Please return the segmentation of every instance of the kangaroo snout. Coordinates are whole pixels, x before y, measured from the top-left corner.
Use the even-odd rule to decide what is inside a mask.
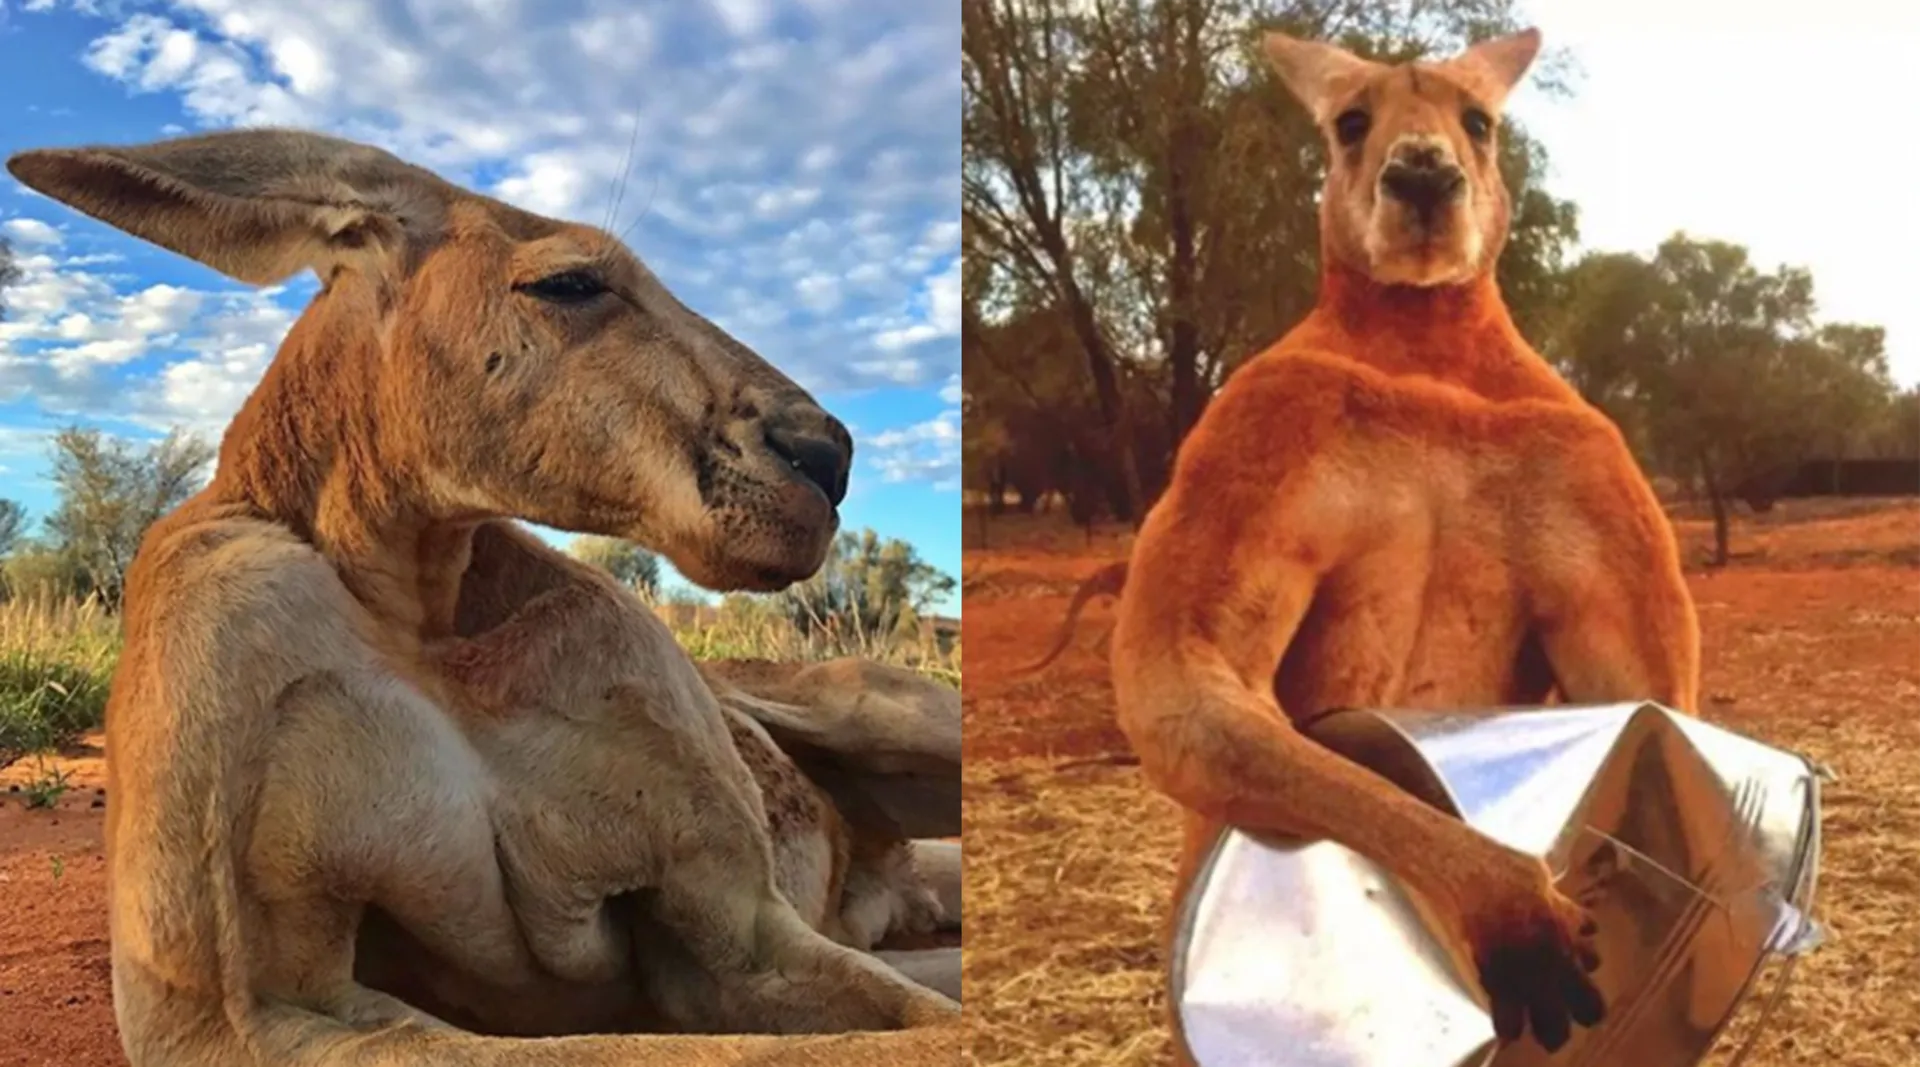
[[[820,489],[830,503],[837,506],[845,499],[852,454],[852,440],[846,428],[838,419],[816,408],[804,408],[769,416],[763,430],[765,442],[772,452],[791,466],[796,473]]]
[[[1442,146],[1431,141],[1419,140],[1396,146],[1391,158],[1382,169],[1379,180],[1383,192],[1404,204],[1424,219],[1429,219],[1441,207],[1460,197],[1464,190],[1466,177],[1461,167],[1453,161]]]

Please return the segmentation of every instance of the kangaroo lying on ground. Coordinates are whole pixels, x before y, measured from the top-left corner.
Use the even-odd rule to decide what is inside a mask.
[[[146,145],[25,151],[7,164],[21,182],[113,225],[254,285],[313,269],[325,282],[224,437],[212,483],[150,530],[126,580],[123,650],[107,712],[110,792],[106,836],[115,1011],[132,1067],[375,1067],[919,1063],[958,1057],[958,1004],[809,926],[779,890],[761,800],[707,685],[658,620],[631,620],[645,662],[574,659],[559,668],[575,691],[646,709],[619,722],[663,751],[612,751],[591,744],[593,711],[555,708],[526,717],[489,709],[433,657],[445,641],[482,636],[542,596],[595,583],[596,575],[505,520],[635,539],[708,588],[776,590],[815,571],[834,535],[852,450],[848,432],[790,380],[678,301],[614,238],[476,195],[371,147],[296,131],[249,129]],[[532,1039],[476,1035],[367,984],[449,986],[453,1002],[513,1006],[468,1026],[504,1035],[656,1030],[898,1032],[775,1037],[608,1034]],[[601,810],[548,818],[531,797],[564,795],[575,776],[602,787]],[[853,778],[870,748],[840,735]],[[622,781],[623,760],[648,767],[652,780]],[[511,752],[484,739],[512,728]]]
[[[1535,704],[1555,687],[1571,703],[1652,699],[1693,714],[1698,686],[1698,626],[1669,525],[1616,427],[1582,400],[1518,334],[1498,293],[1493,270],[1508,230],[1509,202],[1496,167],[1499,107],[1537,55],[1539,34],[1530,31],[1477,45],[1447,62],[1381,66],[1331,46],[1269,33],[1264,47],[1275,69],[1325,132],[1330,164],[1321,201],[1322,279],[1317,306],[1300,325],[1229,378],[1178,453],[1169,490],[1146,517],[1124,572],[1104,575],[1121,590],[1111,660],[1119,720],[1149,781],[1188,811],[1175,900],[1184,899],[1206,850],[1223,826],[1334,840],[1382,865],[1412,890],[1477,974],[1502,1041],[1531,1035],[1550,1051],[1601,1017],[1589,916],[1555,889],[1541,860],[1503,846],[1304,737],[1294,726],[1342,707],[1445,708]]]

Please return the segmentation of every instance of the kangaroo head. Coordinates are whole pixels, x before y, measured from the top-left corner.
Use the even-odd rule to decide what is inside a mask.
[[[1388,65],[1365,60],[1335,46],[1268,33],[1263,40],[1266,55],[1288,89],[1305,106],[1326,137],[1329,165],[1321,200],[1324,253],[1383,284],[1430,286],[1461,283],[1492,268],[1506,239],[1511,205],[1497,166],[1500,108],[1539,52],[1540,34],[1531,29],[1475,45],[1447,61]]]
[[[245,438],[272,437],[276,454],[306,457],[328,470],[294,477],[355,481],[363,496],[401,497],[414,517],[431,523],[511,516],[567,530],[626,537],[664,554],[692,580],[713,588],[778,589],[817,570],[836,530],[853,448],[848,431],[793,381],[677,298],[619,241],[599,229],[543,217],[476,194],[370,146],[300,131],[249,128],[134,146],[34,150],[9,158],[8,170],[23,183],[102,221],[250,284],[268,285],[310,268],[326,283],[286,340],[267,375],[281,396],[269,412],[258,389],[222,445],[222,471]]]

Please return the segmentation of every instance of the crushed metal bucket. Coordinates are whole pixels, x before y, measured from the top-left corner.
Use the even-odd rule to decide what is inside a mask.
[[[1705,1057],[1770,956],[1792,959],[1821,939],[1810,912],[1819,856],[1819,771],[1806,760],[1651,703],[1471,713],[1341,711],[1312,722],[1306,733],[1509,846],[1544,857],[1562,891],[1586,905],[1598,923],[1602,966],[1593,976],[1608,1006],[1607,1018],[1550,1055],[1530,1037],[1501,1049],[1471,967],[1446,948],[1391,875],[1341,846],[1226,832],[1214,843],[1179,916],[1170,969],[1178,1040],[1199,1067],[1576,1067],[1689,1067]]]

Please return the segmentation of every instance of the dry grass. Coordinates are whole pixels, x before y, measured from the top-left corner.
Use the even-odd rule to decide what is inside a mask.
[[[1165,1062],[1164,993],[1159,943],[1171,883],[1179,814],[1171,803],[1141,789],[1134,770],[1094,766],[1060,775],[1050,759],[1028,757],[967,764],[964,842],[968,857],[964,996],[973,1036],[971,1062],[1031,1065],[1104,1064],[1141,1065]]]
[[[960,684],[960,644],[945,652],[931,635],[921,638],[883,638],[832,625],[832,620],[811,632],[805,632],[783,617],[732,616],[723,611],[713,622],[672,627],[681,645],[696,660],[761,659],[789,662],[816,661],[851,656],[906,667],[956,687]]]
[[[0,769],[33,753],[58,752],[101,724],[111,677],[122,644],[117,619],[92,600],[25,598],[0,602]],[[761,659],[781,661],[812,661],[852,655],[904,666],[957,687],[960,680],[959,647],[943,651],[933,638],[885,639],[845,632],[829,624],[806,634],[779,615],[723,611],[708,620],[673,628],[678,639],[695,659]]]
[[[0,768],[25,754],[56,749],[71,742],[79,734],[98,725],[104,709],[109,679],[121,644],[116,622],[94,601],[19,599],[0,604]]]
[[[1115,534],[1101,531],[1091,552],[1079,532],[1042,522],[995,523],[992,552],[969,551],[964,573],[975,670],[966,688],[967,1007],[974,1038],[968,1062],[1016,1067],[1166,1063],[1169,1056],[1161,941],[1179,829],[1176,809],[1144,787],[1134,769],[1079,762],[1125,747],[1112,723],[1100,637],[1111,624],[1110,604],[1090,608],[1072,650],[1041,677],[1014,673],[1046,644],[1077,581],[1123,551]],[[1705,717],[1722,725],[1829,765],[1839,777],[1823,795],[1824,849],[1815,911],[1831,940],[1801,960],[1747,1067],[1915,1067],[1920,1064],[1920,506],[1783,503],[1765,522],[1736,529],[1734,567],[1689,576],[1703,626]],[[1725,1064],[1762,1004],[1758,995],[1745,1004],[1708,1062]],[[1712,532],[1685,518],[1676,524],[1690,551]]]

